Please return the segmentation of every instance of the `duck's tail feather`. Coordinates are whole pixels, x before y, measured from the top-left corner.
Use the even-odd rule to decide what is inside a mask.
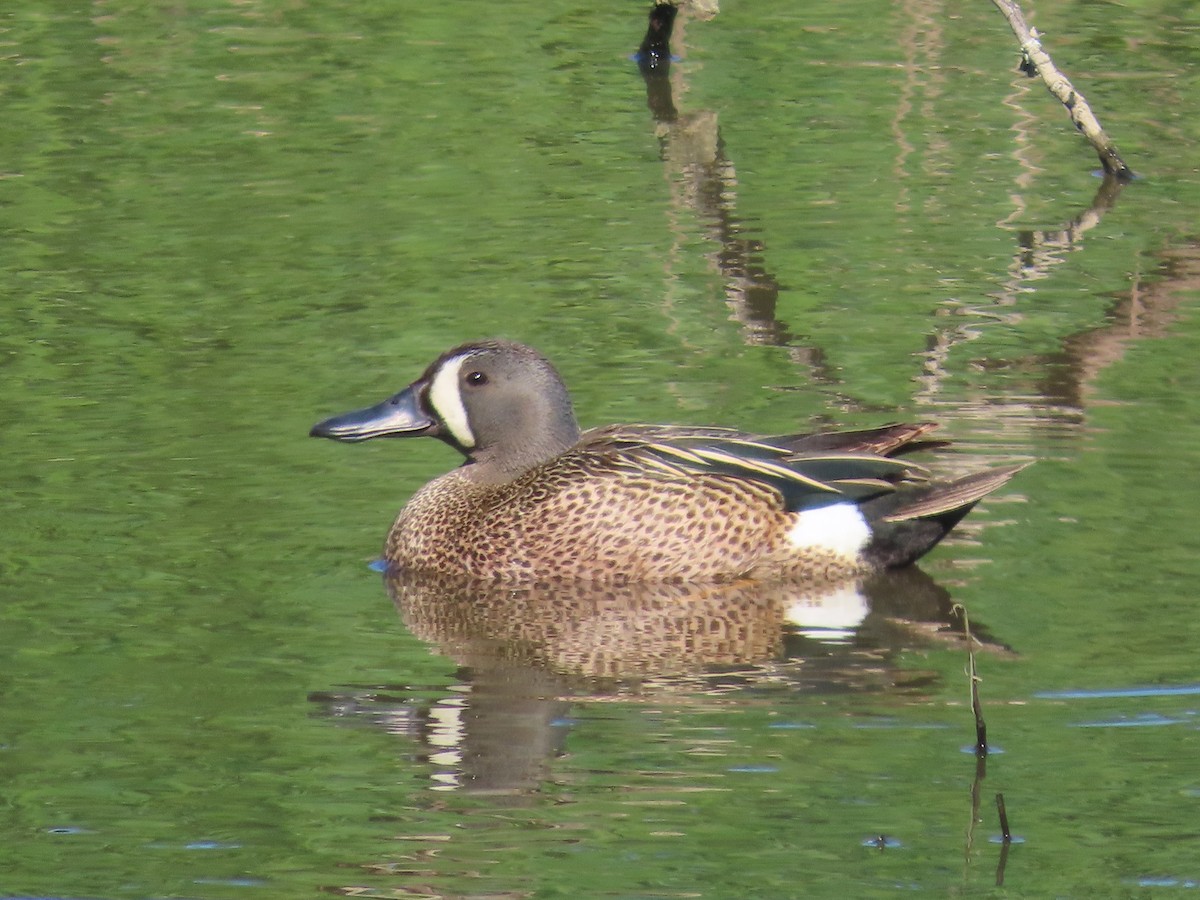
[[[927,484],[915,489],[902,489],[867,502],[861,508],[872,525],[872,539],[863,554],[874,565],[881,567],[896,567],[911,564],[937,545],[982,498],[1005,484],[1018,472],[1029,464],[1025,463],[980,472],[949,482]]]
[[[1008,482],[1015,475],[1030,463],[1022,463],[972,474],[950,482],[934,484],[912,496],[901,493],[897,496],[901,504],[881,517],[883,522],[895,522],[923,518],[934,518],[959,512],[963,514],[982,498]]]

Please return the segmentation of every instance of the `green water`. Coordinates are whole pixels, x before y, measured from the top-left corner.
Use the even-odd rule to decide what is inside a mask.
[[[1200,316],[1200,17],[1188,3],[1037,3],[1030,16],[1142,179],[1100,200],[1095,159],[1044,89],[1016,74],[1012,36],[991,5],[729,3],[712,21],[682,20],[672,75],[675,121],[655,121],[630,53],[642,37],[645,4],[138,4],[113,0],[89,5],[37,1],[0,14],[0,384],[0,897],[755,897],[965,895],[1090,897],[1172,893],[1200,885],[1200,672],[1195,587],[1200,576]],[[930,417],[957,443],[938,468],[957,472],[1014,458],[1037,461],[927,560],[920,615],[885,590],[860,628],[776,640],[767,659],[721,664],[719,674],[641,669],[597,679],[533,648],[418,625],[368,568],[394,512],[417,486],[456,462],[444,446],[414,442],[342,447],[304,437],[316,419],[387,396],[450,344],[493,333],[538,345],[565,373],[583,422],[654,421],[725,424],[769,432]],[[978,661],[992,754],[979,780],[961,644],[947,636],[956,601],[988,642]],[[998,791],[1021,843],[996,844]]]

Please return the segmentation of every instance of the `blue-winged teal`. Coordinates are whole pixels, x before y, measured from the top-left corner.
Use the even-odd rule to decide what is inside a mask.
[[[430,482],[412,497],[390,529],[384,553],[388,562],[411,570],[519,583],[573,579],[625,581],[838,577],[910,563],[932,548],[980,499],[1009,480],[1022,466],[998,468],[942,483],[926,481],[921,467],[895,457],[936,427],[930,424],[894,425],[868,431],[765,437],[720,428],[618,424],[580,432],[567,390],[553,365],[535,350],[513,342],[491,340],[466,344],[444,353],[410,386],[377,406],[324,420],[310,434],[350,442],[386,436],[436,436],[466,456],[464,465]]]

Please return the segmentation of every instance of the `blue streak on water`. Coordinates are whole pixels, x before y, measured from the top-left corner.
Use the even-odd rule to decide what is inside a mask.
[[[778,722],[767,725],[768,729],[777,730],[791,730],[814,729],[818,726],[814,724],[805,722]]]
[[[1110,728],[1133,727],[1145,727],[1182,724],[1186,719],[1168,717],[1155,714],[1144,714],[1133,717],[1120,717],[1110,720],[1105,720],[1090,722],[1075,723],[1072,727],[1087,728]]]
[[[1045,699],[1077,699],[1176,696],[1200,695],[1200,684],[1195,685],[1153,686],[1088,690],[1084,689],[1076,690],[1049,691],[1035,692],[1034,697]]]
[[[59,826],[46,829],[47,833],[58,835],[66,835],[87,834],[91,832],[87,829],[76,826]]]
[[[191,850],[217,850],[240,849],[242,844],[231,842],[204,841],[197,841],[186,844],[184,849]]]
[[[1141,887],[1180,887],[1192,889],[1200,887],[1200,881],[1193,879],[1182,879],[1170,877],[1146,877],[1137,879],[1136,884]]]
[[[383,573],[387,571],[389,567],[388,562],[383,558],[373,560],[368,564],[368,568],[373,571]]]
[[[1025,844],[1026,838],[1015,835],[1011,835],[1007,842],[1011,844]],[[994,835],[989,838],[990,843],[1002,844],[1006,842],[1002,835]]]

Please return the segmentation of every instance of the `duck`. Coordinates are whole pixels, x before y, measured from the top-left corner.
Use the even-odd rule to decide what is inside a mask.
[[[934,443],[927,439],[936,423],[891,424],[871,429],[771,436],[711,426],[620,424],[580,430],[568,390],[554,365],[536,349],[510,340],[488,339],[465,343],[442,353],[407,387],[379,404],[325,419],[311,428],[311,436],[353,443],[384,437],[436,437],[462,454],[463,464],[421,487],[400,511],[385,539],[383,564],[408,572],[488,582],[539,584],[579,581],[614,583],[848,578],[912,564],[939,543],[981,499],[1005,485],[1025,464],[1006,465],[939,482],[905,455]]]

